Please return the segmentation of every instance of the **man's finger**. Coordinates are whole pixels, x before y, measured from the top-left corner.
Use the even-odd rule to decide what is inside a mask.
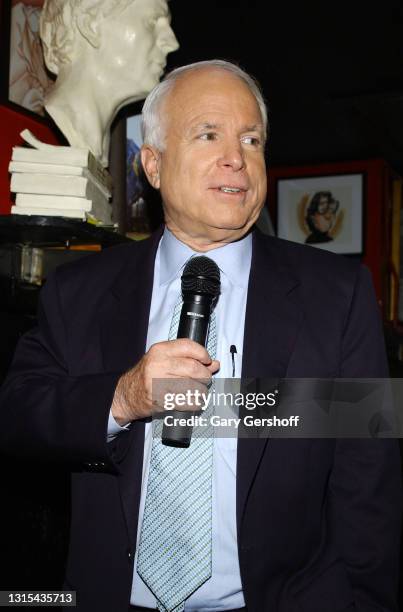
[[[159,347],[166,352],[170,359],[172,356],[181,357],[186,357],[194,359],[206,365],[210,364],[212,360],[206,348],[198,343],[187,338],[183,338],[159,343]]]
[[[166,371],[168,376],[176,376],[196,380],[205,380],[209,381],[211,378],[211,366],[205,366],[196,359],[190,358],[175,357],[168,362]]]
[[[220,368],[220,361],[216,360],[213,360],[210,364],[206,366],[209,371],[213,374],[219,370]]]

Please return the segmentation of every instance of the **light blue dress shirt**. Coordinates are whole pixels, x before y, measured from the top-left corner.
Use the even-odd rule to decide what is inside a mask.
[[[212,576],[189,597],[185,605],[186,612],[207,612],[241,608],[245,605],[241,582],[238,555],[236,513],[236,475],[237,437],[215,437],[213,455],[212,511]],[[216,307],[217,341],[217,358],[220,362],[220,369],[215,377],[230,378],[234,374],[230,346],[235,345],[237,349],[235,356],[235,377],[241,377],[242,352],[247,294],[252,252],[251,234],[241,240],[209,251],[204,254],[216,262],[221,271],[221,293]],[[192,255],[200,255],[181,242],[166,228],[157,249],[146,349],[158,342],[167,340],[173,311],[181,290],[181,275],[185,264]],[[136,571],[138,545],[145,503],[152,441],[151,423],[146,423],[142,480],[136,550],[132,588],[131,604],[156,609],[156,599]],[[110,414],[108,430],[108,436],[116,435],[121,429]]]

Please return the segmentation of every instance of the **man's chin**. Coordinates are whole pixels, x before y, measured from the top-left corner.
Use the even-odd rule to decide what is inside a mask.
[[[215,219],[211,221],[211,228],[213,231],[222,232],[246,233],[253,225],[257,220],[259,216],[260,210],[259,213],[252,216],[234,219]]]
[[[206,236],[210,236],[212,240],[216,241],[231,242],[239,239],[246,235],[250,228],[252,224],[250,223],[240,225],[238,224],[228,224],[216,225],[206,228]]]
[[[224,218],[206,219],[201,222],[197,222],[194,218],[190,223],[184,224],[183,219],[176,221],[170,219],[166,219],[167,228],[178,238],[188,244],[193,245],[197,244],[203,248],[208,245],[220,246],[218,245],[237,241],[247,234],[251,227],[258,217],[258,215],[254,215],[253,217],[233,219]]]

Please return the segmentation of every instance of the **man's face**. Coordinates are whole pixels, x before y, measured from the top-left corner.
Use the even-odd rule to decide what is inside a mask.
[[[164,207],[166,223],[176,236],[201,251],[241,238],[257,219],[266,195],[266,173],[264,157],[264,135],[260,111],[256,101],[246,84],[237,77],[225,71],[213,68],[207,68],[186,74],[178,80],[165,102],[161,112],[165,120],[165,149],[161,152],[153,151],[157,159],[155,176],[150,176],[154,170],[151,147],[143,148],[142,157],[146,172],[155,187],[160,188]]]
[[[179,45],[170,26],[170,15],[166,0],[134,0],[126,8],[103,20],[102,27],[102,44],[104,48],[105,61],[104,65],[108,70],[108,88],[112,96],[117,95],[125,101],[132,96],[137,97],[141,94],[147,94],[158,82],[165,68],[167,54],[177,49]]]

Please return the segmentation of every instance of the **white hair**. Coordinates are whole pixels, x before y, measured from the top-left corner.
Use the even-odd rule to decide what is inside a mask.
[[[154,87],[147,97],[142,108],[141,129],[143,142],[155,147],[162,152],[165,146],[165,122],[162,116],[162,106],[168,95],[172,90],[177,80],[185,73],[206,68],[216,68],[230,73],[236,76],[246,84],[255,98],[259,108],[262,119],[265,136],[267,134],[268,124],[267,107],[260,86],[256,80],[237,65],[227,61],[215,59],[193,63],[175,69],[166,75],[164,79]]]

